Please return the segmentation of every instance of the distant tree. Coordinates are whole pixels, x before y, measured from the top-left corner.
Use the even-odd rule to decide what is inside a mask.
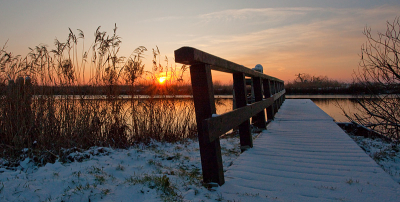
[[[336,80],[330,79],[326,76],[312,76],[309,74],[304,73],[300,73],[295,75],[296,77],[291,83],[290,81],[285,84],[285,88],[288,94],[296,94],[300,93],[300,94],[304,93],[307,94],[333,93],[337,93],[341,91],[339,90],[345,90],[345,84],[340,82]]]
[[[362,113],[350,114],[346,114],[351,120],[374,130],[382,134],[395,140],[400,140],[400,94],[398,94],[398,90],[400,82],[400,69],[399,65],[400,59],[400,26],[399,17],[396,17],[393,22],[387,22],[387,28],[385,33],[378,32],[378,34],[373,36],[371,32],[371,28],[366,27],[363,32],[366,38],[366,42],[361,47],[361,59],[358,70],[354,74],[354,82],[363,86],[370,91],[367,96],[363,96],[358,101]]]

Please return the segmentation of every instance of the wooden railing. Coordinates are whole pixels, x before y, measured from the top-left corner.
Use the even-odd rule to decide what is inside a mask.
[[[242,152],[253,146],[250,124],[250,118],[253,117],[253,124],[260,128],[266,128],[266,124],[265,109],[267,109],[267,116],[268,120],[272,120],[275,114],[285,99],[284,81],[261,73],[193,48],[189,47],[183,47],[175,51],[175,62],[190,65],[190,71],[194,102],[202,167],[203,179],[203,183],[217,183],[220,185],[224,184],[224,178],[221,151],[219,137],[239,125],[240,143]],[[234,74],[233,75],[236,109],[221,115],[216,115],[211,70],[215,70]],[[255,102],[249,105],[247,103],[246,84],[245,77],[252,77]]]

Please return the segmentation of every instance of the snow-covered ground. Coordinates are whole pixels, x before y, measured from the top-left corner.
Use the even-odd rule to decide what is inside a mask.
[[[373,139],[369,138],[365,138],[360,136],[356,136],[350,135],[350,136],[369,156],[377,162],[377,164],[381,166],[383,170],[391,176],[396,182],[400,184],[400,145],[395,143],[390,143],[378,138]]]
[[[14,170],[0,168],[0,201],[224,201],[223,196],[212,188],[207,188],[202,185],[201,167],[198,142],[194,140],[187,141],[175,144],[154,142],[148,146],[140,145],[126,150],[96,147],[84,152],[77,152],[70,154],[70,159],[79,159],[84,161],[63,164],[59,162],[53,164],[49,163],[42,167],[38,167],[33,164],[32,160],[28,158],[21,162],[19,167]],[[400,184],[400,146],[381,141],[358,137],[352,137],[378,164]],[[221,139],[224,169],[228,169],[240,153],[239,144],[239,137]],[[249,201],[256,196],[248,195]]]
[[[139,145],[126,150],[96,147],[84,152],[73,152],[68,159],[79,159],[83,162],[76,161],[69,163],[64,163],[57,162],[53,164],[49,163],[42,167],[35,166],[32,160],[27,158],[14,170],[0,168],[0,201],[180,201],[208,201],[212,199],[218,199],[218,194],[203,186],[201,182],[202,178],[201,172],[200,155],[198,142],[194,140],[187,141],[175,144],[154,142],[149,145]],[[240,153],[239,144],[239,138],[227,138],[221,140],[224,168],[228,168]],[[4,164],[4,160],[0,160],[0,165]]]

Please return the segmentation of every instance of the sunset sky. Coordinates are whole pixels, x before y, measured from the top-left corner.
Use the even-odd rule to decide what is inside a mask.
[[[46,44],[53,49],[53,39],[66,40],[70,28],[74,31],[81,29],[86,34],[85,45],[89,46],[93,39],[93,34],[97,27],[111,34],[116,22],[118,29],[118,35],[122,38],[121,55],[128,56],[137,46],[145,46],[148,50],[145,55],[146,70],[151,70],[152,48],[159,47],[161,54],[173,60],[173,51],[183,46],[190,46],[253,69],[256,64],[262,64],[266,74],[288,81],[292,81],[299,72],[317,76],[322,75],[334,79],[345,81],[351,81],[353,71],[358,68],[360,48],[365,41],[362,31],[366,26],[371,27],[374,34],[378,31],[384,32],[386,28],[386,21],[393,21],[396,16],[400,16],[400,0],[308,0],[304,1],[290,0],[261,0],[257,1],[221,0],[194,1],[186,0],[157,1],[153,0],[139,1],[130,0],[122,1],[101,1],[15,0],[0,0],[0,45],[7,43],[7,50],[17,54],[24,55],[28,53],[28,48],[41,44]],[[231,75],[224,74],[213,76],[224,83],[233,80]]]

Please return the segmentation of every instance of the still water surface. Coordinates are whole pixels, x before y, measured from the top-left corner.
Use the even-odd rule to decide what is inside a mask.
[[[348,122],[349,120],[345,117],[341,108],[342,108],[348,113],[354,113],[359,112],[357,108],[357,104],[354,97],[350,95],[286,95],[286,99],[310,99],[320,108],[326,113],[332,117],[336,122]],[[160,103],[164,103],[162,100],[166,101],[169,100],[173,100],[175,109],[174,111],[176,112],[186,111],[188,106],[193,106],[192,96],[174,96],[173,99],[169,97],[154,97],[155,99],[147,99],[151,97],[145,96],[140,96],[135,99],[136,110],[142,111],[140,104],[142,101],[151,100],[155,100],[150,102],[153,106],[157,107]],[[222,114],[232,110],[233,102],[232,95],[215,95],[216,114]],[[85,100],[89,102],[100,101],[102,105],[106,104],[105,97],[98,96],[94,96],[90,97],[85,96]],[[128,96],[124,97],[122,95],[121,100],[124,100],[122,107],[125,111],[129,111],[131,100],[130,102],[131,97]],[[160,106],[161,110],[164,107]],[[194,117],[194,113],[192,116]]]
[[[353,96],[345,95],[325,95],[309,96],[301,95],[303,96],[295,95],[289,95],[285,97],[287,98],[285,99],[310,99],[320,108],[337,122],[349,122],[348,118],[345,116],[343,110],[347,113],[350,114],[355,113],[359,113],[359,109],[357,108],[357,104],[356,100]]]
[[[354,113],[359,112],[357,108],[357,104],[354,97],[350,95],[287,95],[285,99],[310,99],[320,108],[337,122],[347,122],[349,121],[343,112],[341,108],[342,108],[348,113]],[[232,97],[220,97],[216,96],[216,106],[217,114],[221,114],[232,110]]]

